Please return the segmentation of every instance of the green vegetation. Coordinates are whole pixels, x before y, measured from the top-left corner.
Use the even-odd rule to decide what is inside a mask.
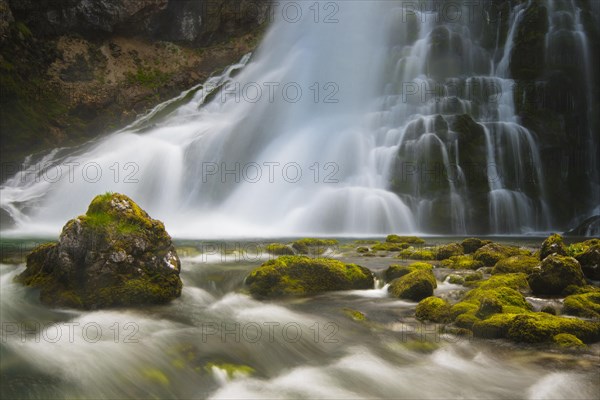
[[[565,314],[594,319],[600,319],[600,289],[594,287],[590,292],[571,295],[565,298],[563,311]]]
[[[419,244],[424,244],[425,242],[424,240],[418,237],[414,236],[402,236],[391,234],[393,235],[388,235],[386,239],[386,242],[391,243],[398,243]]]
[[[489,243],[475,251],[473,258],[478,261],[482,262],[486,266],[493,267],[496,263],[502,259],[517,255],[530,255],[530,252],[526,250],[511,246],[506,246],[495,243]]]
[[[485,265],[481,262],[476,260],[470,255],[459,255],[457,256],[453,256],[441,262],[441,266],[445,268],[456,269],[466,269],[475,270],[480,268]]]
[[[266,297],[301,296],[335,290],[366,289],[373,288],[374,280],[370,270],[354,264],[345,264],[338,260],[322,258],[311,258],[303,256],[282,256],[275,260],[270,260],[252,271],[245,280],[253,296],[261,298]]]
[[[417,319],[421,320],[442,323],[450,321],[450,312],[451,308],[449,303],[447,301],[437,297],[428,297],[420,301],[416,308],[415,314]]]
[[[422,269],[416,269],[408,274],[394,280],[390,284],[387,291],[395,297],[416,301],[419,301],[425,298],[433,295],[433,291],[438,286],[434,275],[430,270]]]
[[[435,260],[435,254],[433,250],[429,248],[417,249],[411,246],[403,250],[398,254],[397,258],[407,259],[420,260]]]
[[[219,369],[225,371],[229,379],[237,377],[241,377],[253,375],[255,372],[254,368],[246,365],[227,363],[220,363],[210,362],[205,365],[204,369],[209,373],[213,373],[213,368]]]
[[[539,264],[539,260],[535,257],[523,255],[518,255],[502,259],[497,262],[492,270],[491,274],[516,273],[522,272],[528,274],[532,273],[535,267]]]
[[[430,271],[433,269],[433,265],[427,263],[421,262],[416,262],[409,265],[399,265],[395,264],[391,265],[386,269],[385,274],[385,278],[388,282],[400,277],[406,275],[415,270],[425,270]]]
[[[284,244],[278,243],[273,243],[271,244],[270,244],[265,247],[265,251],[270,254],[275,255],[281,256],[282,255],[294,255],[294,252],[292,248]]]
[[[145,68],[139,67],[135,73],[129,72],[128,71],[125,75],[128,84],[142,86],[149,89],[155,90],[167,84],[171,78],[171,74],[160,71],[158,68]]]
[[[339,244],[338,240],[332,239],[326,239],[306,238],[305,238],[294,241],[292,244],[292,248],[300,254],[315,254],[319,255],[324,253],[326,250]]]
[[[343,310],[344,314],[350,318],[355,321],[364,321],[366,318],[365,314],[359,311],[352,309],[348,308],[344,308]]]
[[[458,243],[452,243],[444,245],[438,247],[436,253],[436,258],[439,260],[444,260],[454,256],[460,256],[464,254],[464,251],[462,245]]]
[[[537,269],[529,276],[528,281],[531,288],[535,294],[550,295],[558,295],[564,292],[570,286],[584,286],[586,283],[582,270],[577,260],[571,257],[563,256],[556,254],[552,254],[544,259],[541,264],[541,268]]]
[[[562,236],[558,234],[553,234],[543,241],[540,253],[540,260],[544,260],[548,256],[555,253],[559,255],[563,255],[563,256],[567,255],[567,250],[563,242]]]

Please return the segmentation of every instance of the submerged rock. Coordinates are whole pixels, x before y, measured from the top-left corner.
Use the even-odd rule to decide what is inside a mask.
[[[247,277],[245,282],[253,296],[259,298],[289,296],[300,296],[320,293],[328,291],[360,289],[370,289],[374,287],[374,279],[372,273],[366,268],[353,264],[345,264],[339,260],[324,258],[311,258],[304,256],[283,256],[274,260],[270,260],[252,271]]]
[[[28,286],[40,288],[40,300],[47,305],[88,309],[167,303],[181,295],[180,261],[171,240],[162,222],[153,219],[132,200],[127,196],[111,193],[95,197],[85,214],[70,221],[64,226],[58,242],[41,245],[32,251],[27,260],[27,269],[15,279]]]
[[[544,259],[539,267],[536,267],[527,280],[534,294],[549,295],[560,295],[568,286],[584,286],[586,283],[582,270],[577,260],[571,257],[562,256],[557,254],[552,254]]]

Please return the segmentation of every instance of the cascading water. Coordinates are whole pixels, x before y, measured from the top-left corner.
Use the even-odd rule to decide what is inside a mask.
[[[277,18],[252,60],[245,59],[222,74],[162,105],[131,126],[81,148],[55,150],[38,162],[27,161],[22,172],[2,185],[1,205],[16,222],[16,232],[53,233],[75,213],[82,212],[96,194],[108,191],[125,192],[166,223],[176,236],[364,235],[397,232],[452,233],[521,233],[550,228],[551,214],[545,201],[544,179],[535,135],[520,124],[516,114],[508,65],[516,27],[527,2],[511,10],[510,34],[491,51],[479,45],[472,33],[466,8],[442,15],[435,2],[422,2],[417,10],[402,2],[367,2],[344,2],[325,19],[304,8],[301,20],[291,24],[284,2],[274,14]]]

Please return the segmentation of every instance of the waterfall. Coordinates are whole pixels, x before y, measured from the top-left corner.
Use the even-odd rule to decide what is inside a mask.
[[[443,9],[428,1],[415,4],[400,1],[340,2],[319,2],[282,2],[274,12],[275,19],[256,53],[167,103],[160,105],[128,127],[75,149],[56,149],[40,159],[26,159],[23,170],[1,185],[1,206],[16,221],[15,233],[55,233],[66,220],[83,211],[95,195],[109,190],[128,194],[155,217],[164,220],[171,233],[180,237],[320,235],[362,235],[409,232],[430,233],[523,233],[550,229],[551,222],[536,134],[520,124],[515,109],[509,66],[513,37],[528,2],[515,7],[510,14],[510,31],[504,44],[495,39],[495,48],[485,48],[474,35],[467,9]]]

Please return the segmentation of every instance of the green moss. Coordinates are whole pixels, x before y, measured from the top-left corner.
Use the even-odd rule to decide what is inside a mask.
[[[335,246],[339,244],[338,240],[329,239],[305,238],[294,241],[292,244],[292,248],[301,254],[315,254],[319,255],[324,253],[327,249]]]
[[[465,275],[464,280],[464,282],[474,282],[479,281],[483,279],[483,274],[480,272],[476,272],[472,273]]]
[[[425,298],[433,295],[433,290],[437,287],[437,283],[435,277],[431,271],[422,269],[417,269],[408,274],[392,281],[388,289],[391,294],[396,297],[415,301],[419,301]]]
[[[538,259],[531,256],[518,255],[503,259],[497,262],[492,270],[492,274],[516,273],[521,272],[528,274],[530,274],[539,263]]]
[[[208,372],[212,374],[214,368],[220,369],[225,371],[230,379],[237,377],[241,377],[253,375],[255,372],[254,368],[246,365],[226,363],[218,363],[210,362],[205,365],[204,369]]]
[[[600,245],[600,239],[591,239],[586,241],[573,243],[566,247],[566,255],[576,258],[581,255],[588,251],[590,247]]]
[[[508,314],[495,314],[484,320],[478,320],[474,322],[472,329],[475,336],[492,339],[501,338],[505,338],[516,315],[506,313]]]
[[[378,243],[371,246],[371,250],[376,251],[382,251],[391,252],[400,251],[410,246],[409,244],[403,243],[389,243],[386,242],[382,243]]]
[[[550,295],[558,295],[562,293],[570,286],[584,286],[586,283],[582,270],[577,260],[571,257],[563,256],[556,254],[552,254],[544,259],[541,264],[540,268],[536,268],[533,273],[529,276],[528,281],[531,288],[535,294]]]
[[[452,256],[447,259],[442,261],[441,266],[445,268],[458,269],[466,269],[475,270],[480,268],[484,266],[482,262],[475,260],[472,256],[468,255],[460,255],[458,256]]]
[[[32,32],[31,31],[27,26],[26,24],[21,21],[18,21],[14,23],[14,27],[18,32],[22,34],[24,38],[29,38],[33,36]]]
[[[461,285],[463,284],[465,280],[463,276],[452,274],[448,276],[447,281],[452,284],[457,284]]]
[[[432,353],[439,348],[439,344],[431,341],[423,340],[411,340],[403,343],[404,347],[414,352],[426,354]]]
[[[385,272],[385,278],[388,282],[400,277],[406,275],[415,270],[426,270],[430,271],[433,269],[433,265],[427,263],[421,262],[416,262],[409,265],[400,265],[394,264],[387,268]]]
[[[418,237],[414,236],[402,236],[391,234],[393,235],[388,235],[386,239],[386,242],[391,243],[398,243],[419,244],[424,244],[425,242],[424,240]]]
[[[170,381],[166,374],[160,370],[156,368],[146,368],[142,370],[142,375],[149,381],[153,383],[159,384],[163,386],[170,386]]]
[[[454,256],[459,256],[463,255],[464,251],[462,246],[458,243],[452,243],[444,245],[438,247],[436,253],[436,258],[439,260],[444,260]]]
[[[450,319],[450,312],[451,308],[449,303],[447,301],[440,298],[431,296],[420,301],[416,308],[415,314],[417,319],[427,321],[442,323],[448,322]]]
[[[529,313],[515,316],[510,325],[507,337],[512,340],[519,342],[537,343],[550,341],[554,336],[562,333],[566,333],[574,335],[584,342],[593,342],[600,339],[600,322],[593,322],[580,320],[572,318],[559,317],[544,313]]]
[[[146,88],[155,90],[167,84],[171,78],[171,74],[163,72],[157,68],[145,68],[139,67],[135,73],[130,72],[126,72],[125,77],[128,84],[134,85],[138,85]]]
[[[482,290],[500,288],[510,288],[516,290],[521,290],[525,291],[529,289],[526,275],[522,273],[512,273],[514,274],[495,275],[484,281],[477,287]]]
[[[353,320],[358,321],[364,321],[366,318],[365,314],[359,311],[348,308],[344,308],[343,310],[344,314]]]
[[[435,260],[435,254],[433,250],[428,248],[418,249],[413,248],[415,247],[410,247],[401,251],[397,257],[398,258],[406,259],[421,260]]]
[[[292,248],[284,244],[278,243],[273,243],[266,246],[265,249],[266,252],[273,255],[294,255],[294,252]]]
[[[557,313],[556,309],[554,307],[550,306],[545,306],[539,311],[541,312],[553,315],[556,315]]]
[[[540,259],[543,260],[548,256],[555,253],[559,255],[567,255],[567,250],[564,244],[562,236],[558,234],[553,234],[544,240],[541,247],[540,252]]]
[[[565,298],[564,303],[563,313],[576,316],[596,319],[600,319],[600,290],[599,290],[587,293],[571,295]]]
[[[356,252],[360,254],[364,254],[369,253],[370,249],[366,247],[358,247],[357,249],[356,247]]]
[[[476,238],[467,238],[467,239],[462,240],[461,245],[465,254],[470,254],[474,252],[485,245],[491,243],[491,241],[489,240],[483,240]]]
[[[482,262],[486,266],[493,266],[502,259],[521,254],[527,254],[528,252],[513,246],[505,246],[495,243],[490,243],[478,249],[474,254],[473,258],[478,261]]]
[[[552,339],[553,343],[557,345],[559,348],[568,349],[582,349],[586,347],[584,343],[574,335],[566,333],[556,334]]]
[[[249,287],[251,294],[258,297],[299,296],[335,290],[366,289],[372,288],[374,284],[373,276],[368,269],[354,264],[345,264],[335,259],[317,258],[311,258],[303,256],[282,256],[275,260],[270,260],[252,271],[246,279],[246,283]]]

